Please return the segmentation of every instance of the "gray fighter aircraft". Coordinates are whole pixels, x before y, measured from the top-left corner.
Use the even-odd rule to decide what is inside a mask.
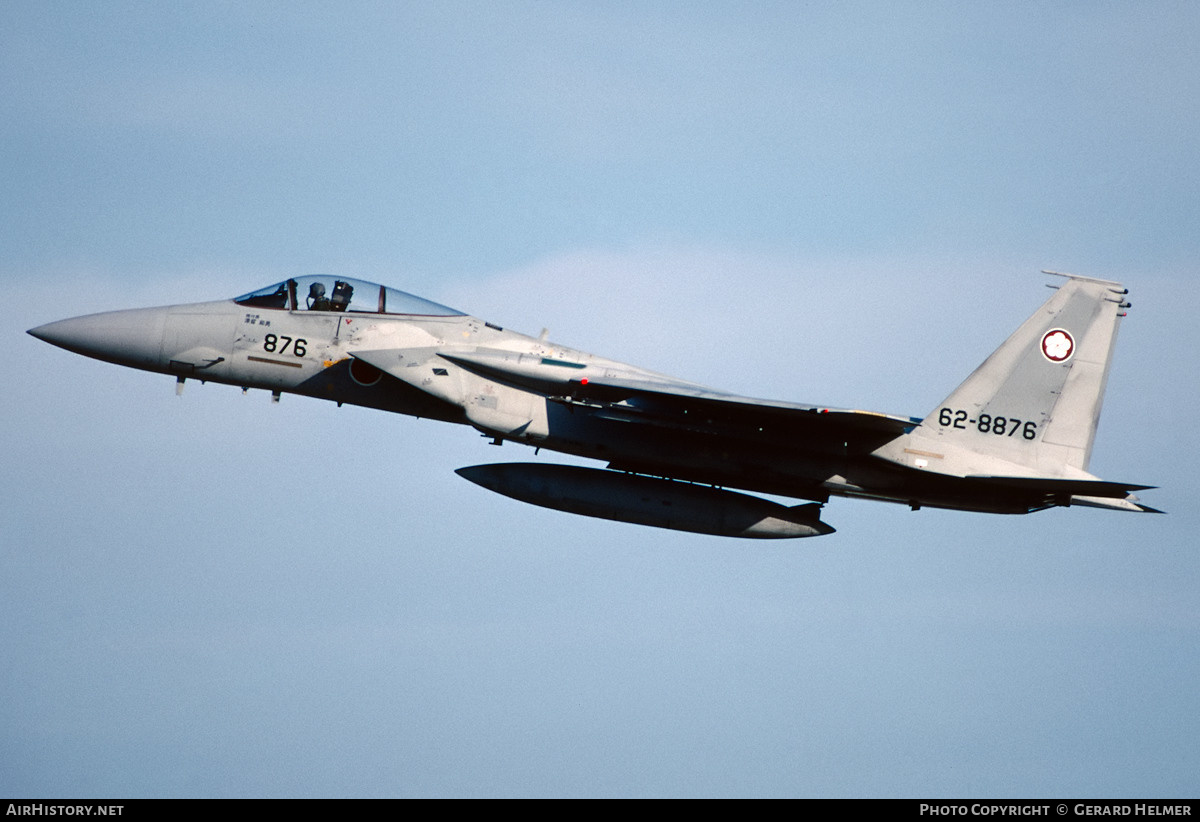
[[[457,470],[465,479],[518,500],[577,514],[705,534],[762,538],[817,536],[834,532],[818,515],[831,495],[991,513],[1026,513],[1056,506],[1076,505],[1152,513],[1131,492],[1152,487],[1102,480],[1087,472],[1120,317],[1125,317],[1127,289],[1115,282],[1064,274],[1053,295],[925,419],[736,396],[551,343],[514,332],[439,304],[380,285],[325,276],[298,277],[230,300],[102,313],[41,325],[28,333],[64,349],[118,364],[175,376],[180,389],[188,378],[270,390],[276,400],[286,392],[473,426],[497,444],[508,441],[604,461],[606,469],[531,462],[478,465]],[[809,501],[789,507],[730,487]]]

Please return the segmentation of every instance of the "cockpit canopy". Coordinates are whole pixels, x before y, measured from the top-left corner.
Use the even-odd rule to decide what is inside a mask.
[[[461,316],[463,312],[424,299],[411,294],[366,281],[322,275],[311,275],[295,278],[237,297],[235,302],[244,306],[269,309],[433,316]]]

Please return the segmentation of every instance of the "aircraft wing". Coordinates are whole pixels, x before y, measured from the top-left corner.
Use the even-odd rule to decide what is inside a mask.
[[[844,444],[849,450],[868,451],[914,428],[922,420],[859,410],[841,409],[740,396],[668,377],[582,376],[598,369],[584,364],[499,350],[480,349],[452,351],[427,348],[419,349],[352,352],[357,357],[403,381],[436,392],[425,375],[436,362],[455,365],[479,377],[545,397],[549,401],[607,420],[723,436],[763,438],[804,436]]]
[[[606,379],[574,383],[572,395],[553,399],[598,407],[597,412],[614,419],[625,419],[693,429],[703,429],[715,426],[732,426],[763,431],[780,430],[820,433],[852,442],[862,440],[877,442],[886,441],[905,433],[920,423],[920,419],[901,417],[861,410],[841,409],[740,396],[699,387],[632,379]]]
[[[473,352],[441,352],[438,356],[479,375],[541,394],[549,400],[582,409],[604,419],[719,435],[804,436],[843,442],[852,450],[869,450],[915,428],[922,420],[865,411],[833,408],[740,396],[667,377],[583,377],[581,372],[588,366],[543,358],[534,362],[507,352],[477,350]]]

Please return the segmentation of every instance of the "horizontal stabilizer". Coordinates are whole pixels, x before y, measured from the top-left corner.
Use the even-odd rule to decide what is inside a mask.
[[[1145,505],[1139,502],[1136,497],[1132,495],[1123,499],[1088,496],[1072,496],[1069,505],[1142,513],[1164,514],[1164,511]]]
[[[1045,478],[1002,476],[987,476],[973,475],[965,478],[971,482],[992,485],[1000,488],[1044,494],[1050,496],[1065,496],[1074,495],[1107,498],[1124,498],[1134,491],[1149,489],[1155,487],[1142,485],[1096,480],[1084,480],[1057,478]]]

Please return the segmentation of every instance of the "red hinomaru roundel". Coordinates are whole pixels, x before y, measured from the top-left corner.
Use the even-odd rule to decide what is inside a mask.
[[[1075,343],[1070,333],[1063,329],[1057,328],[1049,331],[1042,337],[1041,348],[1043,355],[1052,362],[1061,363],[1071,358],[1075,348]]]

